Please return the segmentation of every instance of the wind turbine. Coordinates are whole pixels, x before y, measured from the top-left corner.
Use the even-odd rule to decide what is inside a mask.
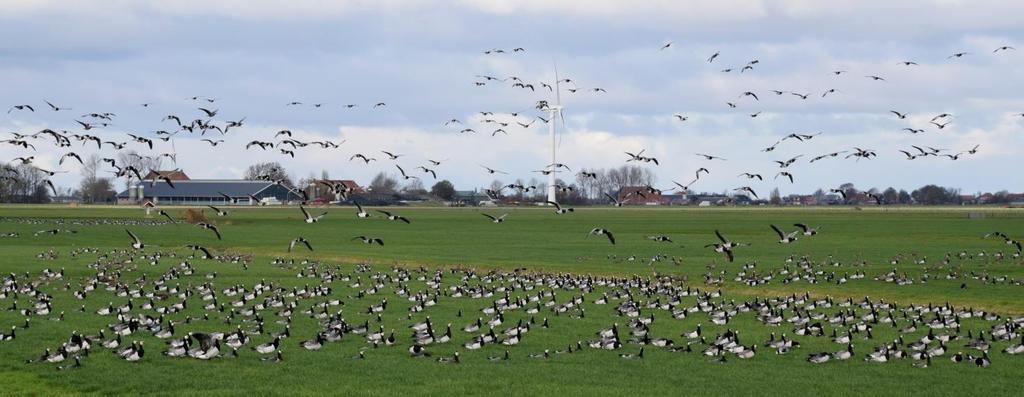
[[[547,106],[547,110],[549,114],[549,132],[551,143],[551,171],[548,175],[548,183],[547,188],[548,192],[548,196],[547,200],[551,202],[557,202],[556,197],[556,175],[558,171],[556,153],[557,144],[556,137],[556,120],[562,118],[562,106],[560,102],[560,96],[559,79],[556,63],[555,68],[555,80],[554,89],[556,96],[556,105],[552,106]]]

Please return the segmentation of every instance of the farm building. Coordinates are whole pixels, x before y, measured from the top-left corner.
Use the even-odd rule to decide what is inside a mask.
[[[153,183],[149,180],[134,184],[126,190],[117,195],[119,204],[141,204],[148,202],[160,205],[228,205],[232,203],[225,195],[236,201],[238,205],[252,205],[272,203],[281,203],[302,199],[299,195],[282,186],[269,181],[229,180],[179,180],[173,182],[173,187],[165,182]]]

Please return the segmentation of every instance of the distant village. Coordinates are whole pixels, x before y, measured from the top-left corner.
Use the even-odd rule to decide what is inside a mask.
[[[419,178],[406,178],[403,186],[397,178],[381,172],[364,186],[351,179],[330,178],[325,170],[319,176],[310,175],[295,182],[277,162],[253,164],[241,179],[192,179],[182,170],[152,170],[140,179],[121,179],[125,188],[116,191],[114,186],[119,180],[87,175],[77,189],[67,189],[53,196],[42,183],[0,183],[0,203],[66,203],[143,205],[147,203],[158,205],[270,205],[304,203],[308,205],[329,204],[402,205],[419,204],[458,206],[539,205],[547,200],[546,186],[536,179],[506,181],[494,180],[489,187],[458,189],[448,180],[441,180],[428,187]],[[571,205],[660,206],[802,206],[943,205],[979,205],[1024,206],[1024,194],[1005,191],[965,194],[955,188],[927,185],[910,191],[891,188],[862,190],[849,183],[807,194],[780,194],[778,189],[759,192],[743,188],[721,192],[696,192],[681,189],[680,183],[671,189],[661,189],[651,186],[654,176],[649,170],[632,165],[615,168],[580,172],[572,182],[556,181],[556,195],[558,203]]]

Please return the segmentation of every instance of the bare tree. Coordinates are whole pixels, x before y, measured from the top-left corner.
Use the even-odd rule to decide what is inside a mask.
[[[290,187],[294,186],[292,179],[281,164],[277,162],[261,162],[249,166],[243,175],[243,179],[248,180],[265,180],[274,181],[283,180],[286,186]]]
[[[425,186],[419,178],[414,178],[409,181],[402,189],[403,192],[410,193],[422,194],[427,193]]]
[[[160,170],[163,164],[163,157],[158,157],[143,156],[133,150],[127,150],[118,153],[117,162],[121,167],[131,166],[138,170],[144,177],[150,170]],[[132,173],[127,173],[124,177],[124,185],[126,189],[130,187],[134,178]]]
[[[0,166],[0,201],[5,202],[30,203],[45,203],[50,201],[50,190],[46,182],[47,180],[44,174],[33,166],[25,164],[21,164],[14,166],[4,164]]]
[[[369,190],[375,193],[395,193],[398,187],[398,183],[396,179],[386,173],[382,172],[376,175],[372,180],[369,187]]]

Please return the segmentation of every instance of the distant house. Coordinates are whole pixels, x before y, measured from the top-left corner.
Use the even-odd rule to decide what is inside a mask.
[[[616,194],[617,200],[624,205],[657,205],[668,204],[669,200],[663,197],[660,192],[650,192],[647,186],[627,186],[620,188]]]
[[[306,189],[307,192],[310,198],[316,198],[327,197],[331,198],[330,201],[342,201],[343,199],[340,193],[335,193],[326,185],[328,184],[335,186],[342,185],[349,189],[349,194],[360,194],[365,193],[364,189],[352,180],[340,180],[328,179],[326,180],[317,180],[311,183]]]
[[[1011,205],[1024,205],[1024,193],[1012,193],[1007,195],[1007,199],[1009,200]]]
[[[818,200],[812,195],[803,195],[793,194],[783,198],[783,202],[788,205],[802,205],[809,206],[818,204]]]
[[[690,196],[690,199],[699,206],[724,205],[730,201],[730,197],[723,195],[718,195],[699,194]],[[743,196],[746,201],[750,200],[744,196]]]
[[[455,196],[452,202],[453,205],[466,206],[477,206],[482,204],[487,205],[493,205],[493,200],[481,191],[475,189],[473,190],[458,190],[455,192]]]
[[[117,195],[118,204],[142,204],[149,202],[159,205],[254,205],[273,202],[283,203],[303,199],[300,195],[283,186],[267,181],[231,180],[187,180],[173,181],[173,187],[168,183],[161,181],[154,183],[147,181],[135,184]],[[228,195],[231,200],[223,196]]]

